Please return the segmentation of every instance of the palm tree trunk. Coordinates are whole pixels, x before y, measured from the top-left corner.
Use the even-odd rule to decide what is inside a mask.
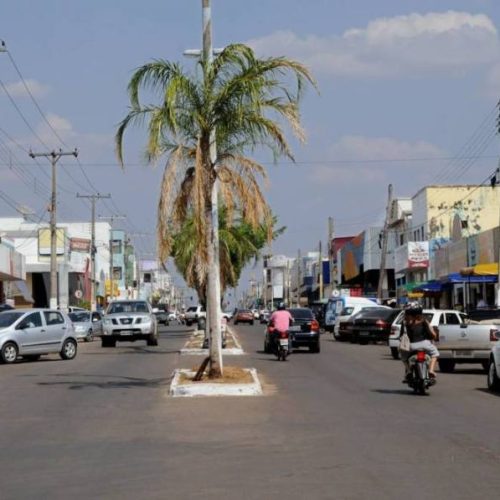
[[[217,208],[217,185],[214,181],[212,188],[212,195],[207,207],[206,215],[207,225],[208,244],[207,253],[208,269],[207,292],[207,314],[210,343],[210,358],[209,377],[214,378],[221,377],[223,373],[222,348],[221,327],[220,300],[220,278],[218,252],[219,252],[218,239],[218,224],[214,224],[214,219],[218,217]]]

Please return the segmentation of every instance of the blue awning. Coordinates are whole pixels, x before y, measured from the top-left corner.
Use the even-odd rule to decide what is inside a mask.
[[[459,273],[452,273],[440,279],[441,283],[448,283],[452,284],[461,283],[497,283],[497,276],[487,275],[475,275],[465,276]]]
[[[413,292],[431,292],[438,293],[442,291],[443,287],[442,283],[438,281],[433,280],[422,284],[418,286],[413,289]]]

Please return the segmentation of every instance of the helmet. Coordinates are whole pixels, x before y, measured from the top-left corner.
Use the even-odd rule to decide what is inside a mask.
[[[423,314],[423,309],[421,305],[417,302],[411,302],[406,305],[404,309],[405,313],[405,315],[410,315],[414,316]]]
[[[286,309],[286,306],[284,302],[280,302],[277,307],[278,310],[282,310]]]

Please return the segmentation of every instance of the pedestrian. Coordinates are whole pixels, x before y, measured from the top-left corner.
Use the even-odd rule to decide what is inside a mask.
[[[488,307],[488,305],[486,301],[484,300],[482,296],[480,296],[476,306],[478,308],[483,308]]]

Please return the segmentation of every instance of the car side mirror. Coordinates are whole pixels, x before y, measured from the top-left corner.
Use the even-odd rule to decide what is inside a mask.
[[[500,340],[500,331],[496,331],[495,334],[495,338],[498,340]]]
[[[467,328],[468,326],[468,324],[466,323],[461,323],[460,326],[460,328]]]

